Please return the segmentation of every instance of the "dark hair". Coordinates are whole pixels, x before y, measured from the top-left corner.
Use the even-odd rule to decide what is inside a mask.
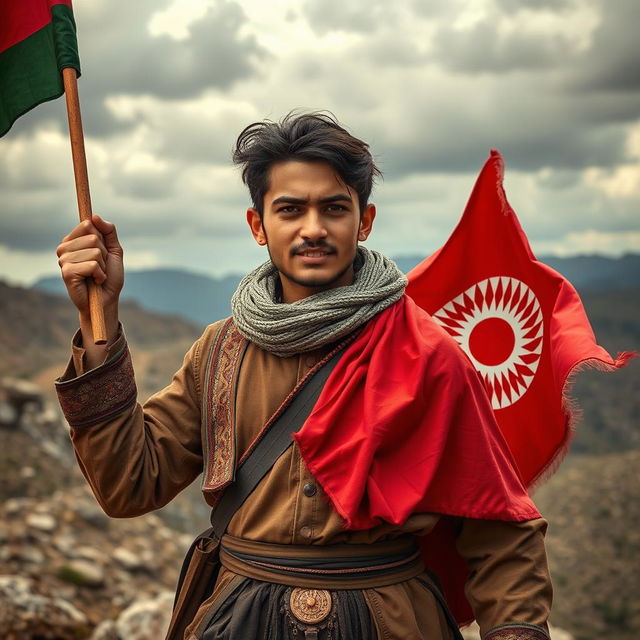
[[[238,136],[233,154],[234,163],[242,166],[242,179],[249,189],[254,206],[262,217],[264,206],[264,196],[269,188],[269,170],[274,163],[291,160],[308,161],[324,161],[330,164],[347,186],[353,187],[358,195],[361,214],[367,205],[375,177],[382,176],[371,155],[368,144],[348,133],[330,113],[321,112],[299,113],[291,110],[279,123],[267,120],[249,125]]]

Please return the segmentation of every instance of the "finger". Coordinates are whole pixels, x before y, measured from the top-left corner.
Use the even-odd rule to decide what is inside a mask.
[[[57,256],[60,257],[67,253],[90,248],[95,248],[99,249],[105,261],[108,253],[100,236],[93,234],[89,235],[83,236],[61,243],[56,249]]]
[[[105,245],[108,250],[115,249],[122,249],[118,239],[116,228],[114,224],[103,219],[98,215],[93,215],[92,220],[95,225],[103,235]]]
[[[98,263],[102,270],[106,272],[106,258],[99,248],[88,248],[75,251],[67,252],[60,257],[58,261],[59,266],[63,266],[65,264],[75,264],[83,262],[94,261]]]
[[[95,226],[91,220],[84,220],[77,225],[69,234],[62,239],[62,243],[79,237],[84,236],[89,234],[100,235],[100,232]]]
[[[64,264],[61,268],[63,279],[67,282],[74,280],[84,279],[92,276],[98,285],[106,280],[107,276],[100,266],[97,261],[86,261],[88,262],[74,263],[70,263]]]

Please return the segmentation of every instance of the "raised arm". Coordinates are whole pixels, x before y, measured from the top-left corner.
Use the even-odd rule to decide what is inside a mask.
[[[138,403],[135,379],[128,346],[118,322],[118,301],[124,278],[123,254],[114,225],[94,215],[92,220],[79,223],[57,248],[62,275],[70,298],[79,311],[80,330],[73,340],[73,357],[63,376],[55,382],[62,409],[71,428],[71,437],[80,466],[96,497],[106,513],[114,517],[132,517],[161,507],[197,477],[202,467],[200,432],[200,391],[198,369],[202,339],[198,340],[185,356],[183,364],[169,385],[142,405]],[[107,345],[98,346],[93,343],[85,280],[90,276],[102,287],[108,338]]]

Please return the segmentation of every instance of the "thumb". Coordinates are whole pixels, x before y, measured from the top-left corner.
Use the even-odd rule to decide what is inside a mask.
[[[93,223],[103,236],[106,249],[115,248],[120,248],[115,225],[114,224],[103,219],[98,215],[92,215],[92,221]]]

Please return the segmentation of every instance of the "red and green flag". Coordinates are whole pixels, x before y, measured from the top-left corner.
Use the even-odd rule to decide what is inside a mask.
[[[4,135],[11,127],[17,118],[41,103],[59,97],[63,92],[62,68],[73,67],[79,76],[80,69],[74,17],[70,0],[0,0],[0,136]]]

